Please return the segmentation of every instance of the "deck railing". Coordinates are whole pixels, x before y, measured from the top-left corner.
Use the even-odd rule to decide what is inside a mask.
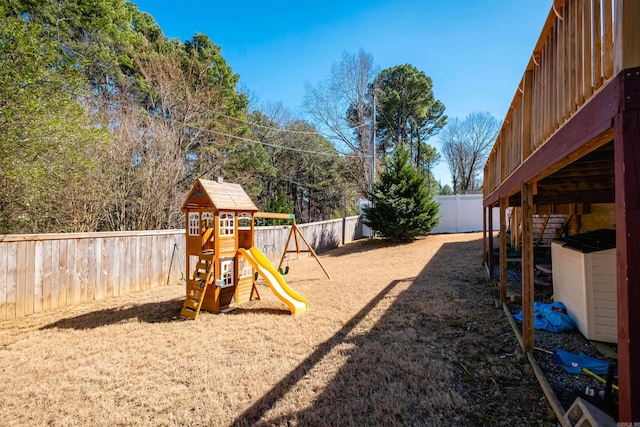
[[[622,69],[623,63],[617,60],[614,67],[615,50],[619,48],[615,43],[614,37],[615,11],[620,14],[626,0],[555,0],[529,62],[524,73],[484,169],[484,197],[488,196],[525,160],[539,147],[543,144],[607,82],[614,77],[614,73]]]

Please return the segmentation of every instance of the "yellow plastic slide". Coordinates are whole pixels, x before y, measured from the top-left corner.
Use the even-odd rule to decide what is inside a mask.
[[[306,299],[299,295],[289,287],[281,275],[271,264],[261,251],[255,247],[251,247],[248,251],[241,248],[237,251],[246,258],[263,278],[277,297],[287,305],[292,314],[300,314],[307,310],[308,306]]]

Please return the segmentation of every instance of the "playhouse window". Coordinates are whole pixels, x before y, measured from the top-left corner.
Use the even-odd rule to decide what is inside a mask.
[[[188,224],[189,236],[198,236],[199,234],[199,213],[195,212],[196,213],[189,213],[188,218]]]
[[[240,213],[238,217],[238,229],[241,230],[250,230],[251,228],[251,215],[248,213]]]
[[[233,213],[221,213],[219,217],[219,236],[234,236],[234,224],[235,218]]]
[[[213,228],[213,224],[214,218],[213,213],[209,212],[206,212],[202,214],[202,228],[205,229],[209,229]]]
[[[228,260],[226,261],[221,261],[220,283],[220,287],[228,287],[233,285],[233,260]]]
[[[240,277],[246,277],[251,276],[253,272],[252,269],[251,264],[247,261],[245,257],[239,256],[238,258],[239,266],[240,274],[239,272]]]

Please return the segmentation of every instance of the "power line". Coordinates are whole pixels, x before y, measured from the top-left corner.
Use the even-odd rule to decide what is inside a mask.
[[[309,150],[270,143],[237,135],[227,133],[210,129],[203,128],[199,126],[191,124],[177,122],[171,118],[163,118],[153,115],[146,110],[143,110],[147,116],[155,120],[173,124],[185,128],[201,131],[207,133],[234,139],[255,144],[259,144],[275,148],[306,154],[314,154],[341,157],[362,157],[352,154],[342,153],[335,149],[335,153],[321,151]],[[91,100],[102,104],[106,106],[123,109],[140,113],[140,109],[129,107],[97,98],[97,97],[78,93],[63,89],[76,96]]]
[[[194,106],[206,112],[244,124],[250,127],[257,127],[268,130],[273,130],[277,132],[285,133],[309,135],[315,136],[316,135],[320,135],[328,139],[330,136],[318,131],[301,131],[290,129],[285,129],[256,123],[241,119],[216,111],[209,109],[206,107],[196,103]],[[177,98],[180,102],[189,102],[185,99],[171,94],[169,94],[161,89],[147,86],[148,89],[152,89],[160,94]],[[85,59],[89,59],[87,56],[70,48],[65,46],[64,51],[68,51]],[[93,60],[91,62],[108,70],[114,70],[114,66],[109,66]],[[351,130],[355,130],[368,125],[366,122],[362,124],[354,127],[350,127]],[[349,155],[345,153],[340,153],[344,155]]]

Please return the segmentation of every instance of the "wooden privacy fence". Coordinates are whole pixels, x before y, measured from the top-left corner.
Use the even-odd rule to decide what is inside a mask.
[[[180,281],[180,269],[177,260],[179,254],[184,262],[184,230],[166,230],[162,231],[146,231],[17,235],[0,236],[0,319],[8,319],[128,294]],[[170,271],[173,256],[176,260]]]
[[[28,235],[0,235],[0,320],[10,319],[104,299],[121,296],[166,285],[180,283],[184,268],[185,244],[185,230],[161,230],[152,231],[77,233]],[[360,217],[355,217],[298,225],[307,240],[313,245],[317,253],[354,240],[361,237]],[[255,245],[267,255],[272,262],[279,262],[290,227],[256,227]]]

